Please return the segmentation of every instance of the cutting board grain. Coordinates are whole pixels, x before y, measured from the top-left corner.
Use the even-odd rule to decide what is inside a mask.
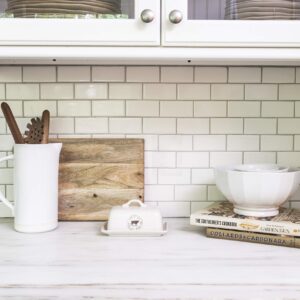
[[[144,196],[144,139],[52,139],[51,142],[62,142],[63,145],[60,157],[59,182],[59,220],[68,221],[84,221],[107,220],[109,212],[112,206],[123,204],[131,199],[138,198],[143,200]]]

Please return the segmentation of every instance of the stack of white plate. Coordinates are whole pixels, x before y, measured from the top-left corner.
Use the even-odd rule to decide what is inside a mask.
[[[49,14],[76,15],[99,14],[121,14],[121,7],[120,0],[85,0],[81,1],[77,0],[51,0],[47,1],[41,0],[7,0],[8,6],[6,13],[14,14],[15,17],[33,17],[37,15]]]
[[[254,20],[285,20],[300,19],[300,0],[226,0],[225,19]]]

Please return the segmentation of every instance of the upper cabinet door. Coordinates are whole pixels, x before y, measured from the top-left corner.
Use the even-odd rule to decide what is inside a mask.
[[[142,45],[151,46],[160,44],[160,0],[49,0],[0,0],[0,45],[117,45]]]
[[[300,0],[162,0],[162,43],[166,46],[193,46],[216,47],[300,47]]]

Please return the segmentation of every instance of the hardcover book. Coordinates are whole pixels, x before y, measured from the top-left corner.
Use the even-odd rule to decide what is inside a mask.
[[[292,209],[280,208],[280,212],[277,216],[262,218],[242,216],[234,213],[232,204],[226,201],[224,202],[217,202],[204,209],[194,213],[191,215],[190,220],[191,225],[206,227],[229,229],[241,231],[254,232],[258,232],[270,234],[296,236],[300,236],[300,210]]]
[[[226,229],[214,228],[206,228],[206,236],[211,238],[231,240],[248,242],[253,243],[258,243],[272,245],[300,248],[300,238],[298,238],[291,236],[277,235],[260,233],[250,232],[239,231]]]

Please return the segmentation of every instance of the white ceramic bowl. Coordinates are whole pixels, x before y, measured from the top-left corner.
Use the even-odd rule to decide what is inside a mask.
[[[243,164],[235,166],[235,170],[246,172],[284,172],[288,171],[288,169],[290,168],[281,166],[274,164]]]
[[[298,188],[300,181],[300,171],[295,169],[290,169],[286,172],[244,172],[236,170],[236,166],[226,166],[217,168],[214,171],[216,184],[219,189],[228,200],[233,203],[235,212],[240,215],[259,217],[266,217],[278,215],[279,206],[283,204]]]

